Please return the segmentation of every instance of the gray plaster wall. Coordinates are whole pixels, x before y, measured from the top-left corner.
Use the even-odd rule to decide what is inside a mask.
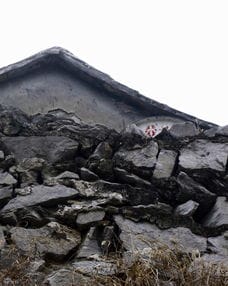
[[[45,113],[50,110],[61,108],[68,112],[73,112],[82,120],[88,123],[99,123],[120,130],[130,123],[137,121],[144,118],[149,115],[145,114],[135,106],[126,103],[121,100],[121,98],[113,97],[111,93],[105,92],[101,89],[95,88],[84,81],[76,77],[69,72],[59,68],[53,67],[49,67],[41,70],[33,71],[25,76],[12,79],[10,81],[0,83],[0,103],[9,106],[13,106],[19,108],[28,114]]]

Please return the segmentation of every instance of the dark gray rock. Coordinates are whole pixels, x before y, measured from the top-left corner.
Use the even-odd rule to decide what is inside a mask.
[[[145,205],[140,205],[129,207],[124,207],[121,209],[122,213],[125,217],[135,221],[137,222],[143,220],[149,221],[149,222],[157,224],[159,227],[164,228],[170,227],[170,225],[172,221],[172,214],[173,210],[172,207],[166,204],[157,202],[159,203],[155,204]]]
[[[147,169],[151,170],[154,168],[156,161],[156,157],[158,153],[158,144],[154,141],[150,141],[147,145],[143,147],[137,146],[133,149],[129,150],[123,149],[123,148],[116,152],[114,158],[117,166],[128,170],[133,169]]]
[[[1,150],[0,151],[0,161],[4,160],[5,156],[4,152]]]
[[[99,178],[95,173],[90,170],[86,168],[82,167],[80,170],[81,179],[85,181],[94,182],[92,181],[97,181]]]
[[[200,131],[200,129],[196,127],[196,126],[194,123],[190,122],[182,122],[184,123],[179,123],[173,124],[169,131],[170,135],[174,137],[175,138],[192,137],[199,135]]]
[[[105,216],[105,212],[102,208],[98,208],[87,212],[80,212],[77,217],[76,221],[77,225],[82,226],[84,226],[98,222],[103,220]]]
[[[9,185],[7,186],[13,185],[17,183],[17,181],[10,173],[6,172],[0,172],[0,185]]]
[[[91,283],[89,278],[79,273],[78,273],[73,269],[66,268],[65,270],[64,268],[62,269],[55,271],[48,275],[44,282],[44,285],[51,286],[67,286],[74,285],[81,286],[89,285]]]
[[[156,164],[155,169],[153,173],[153,178],[160,179],[169,178],[172,174],[175,166],[177,155],[177,154],[175,151],[162,149],[159,153],[159,155]]]
[[[107,159],[111,159],[112,157],[113,151],[109,143],[107,142],[101,142],[96,148],[94,152],[90,157],[89,160],[94,160]]]
[[[74,262],[73,265],[74,269],[79,272],[83,274],[91,276],[98,275],[111,275],[115,274],[117,269],[115,264],[110,262],[100,261],[91,261],[87,260],[89,261],[82,261]]]
[[[69,228],[65,226],[59,224],[55,222],[52,222],[47,225],[41,228],[37,229],[27,229],[20,227],[15,227],[10,230],[11,238],[12,242],[16,245],[17,249],[23,254],[35,257],[47,257],[58,260],[62,260],[81,243],[81,238],[80,233],[75,230]]]
[[[211,252],[216,254],[219,255],[223,256],[227,258],[228,256],[228,237],[224,234],[216,237],[209,237],[208,240],[208,248],[210,251]],[[227,262],[228,264],[228,261]]]
[[[151,187],[151,183],[150,182],[143,179],[123,169],[119,168],[115,168],[114,171],[117,179],[122,182],[125,183],[135,186],[150,188]]]
[[[170,228],[166,230],[161,230],[156,226],[146,222],[142,223],[137,223],[127,219],[125,219],[121,215],[115,216],[115,221],[120,229],[121,231],[120,235],[120,239],[122,242],[125,249],[130,252],[141,251],[146,248],[156,246],[160,243],[163,245],[167,245],[172,248],[178,247],[185,252],[191,252],[197,250],[201,252],[205,252],[207,247],[206,238],[193,234],[189,229],[182,227]]]
[[[227,197],[218,197],[214,206],[213,207],[204,219],[203,221],[203,225],[206,227],[213,228],[218,228],[222,227],[226,229],[228,229],[228,202],[226,198]]]
[[[54,186],[58,184],[60,184],[69,187],[74,187],[75,183],[75,180],[79,180],[79,175],[75,173],[68,171],[66,171],[62,173],[55,177],[47,177],[49,178],[45,179],[44,184],[50,186]]]
[[[177,181],[179,189],[178,193],[176,195],[176,201],[180,203],[184,203],[188,201],[189,200],[193,200],[200,204],[199,209],[201,213],[205,213],[209,211],[212,206],[215,202],[216,198],[216,195],[207,190],[207,189],[198,183],[196,182],[185,173],[184,172],[180,172],[177,178]]]
[[[185,147],[181,149],[181,153],[179,159],[179,166],[187,170],[197,170],[206,169],[223,172],[226,170],[226,166],[228,154],[228,143],[215,143],[205,140],[199,139],[201,140],[196,140],[189,144]]]
[[[86,236],[80,247],[80,248],[77,254],[77,258],[85,258],[89,259],[95,257],[97,258],[102,255],[102,252],[100,247],[98,243],[97,236],[97,230],[95,227],[91,227],[86,235]]]
[[[6,242],[4,234],[4,228],[3,230],[2,226],[0,226],[0,253],[2,249],[6,246]]]
[[[3,137],[2,139],[3,143],[7,146],[8,150],[14,154],[17,161],[20,162],[25,159],[32,158],[36,157],[44,159],[49,162],[53,164],[62,162],[68,160],[70,160],[75,157],[78,149],[79,143],[76,141],[66,137],[62,136],[35,136],[25,137],[20,136],[16,137]]]
[[[175,215],[180,216],[189,217],[193,215],[197,209],[199,205],[200,204],[192,200],[190,200],[185,203],[178,206],[177,207],[175,210]]]
[[[31,191],[32,192],[28,195],[24,196],[19,196],[19,195],[13,199],[3,208],[1,212],[4,212],[16,210],[22,208],[31,206],[40,205],[52,206],[57,204],[68,200],[77,197],[77,196],[79,192],[75,189],[66,187],[61,185],[57,185],[53,187],[43,186],[44,185],[40,185],[38,186],[30,187]]]
[[[13,192],[12,188],[8,186],[9,187],[1,187],[0,190],[0,206],[4,205],[6,203],[11,199],[12,199],[12,194]]]

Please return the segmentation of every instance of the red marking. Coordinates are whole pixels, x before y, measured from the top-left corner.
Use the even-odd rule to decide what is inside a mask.
[[[146,130],[145,131],[145,132],[148,136],[153,137],[156,135],[157,130],[155,126],[155,125],[152,124],[152,125],[147,126]]]

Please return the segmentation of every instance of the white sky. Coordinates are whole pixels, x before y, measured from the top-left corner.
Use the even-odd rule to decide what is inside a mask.
[[[145,95],[179,110],[209,121],[222,125],[228,124],[228,1],[216,0],[212,1],[208,0],[134,0],[64,0],[0,0],[0,63],[1,67],[22,59],[42,50],[56,45],[67,49],[86,62],[107,73],[117,80],[139,91]]]

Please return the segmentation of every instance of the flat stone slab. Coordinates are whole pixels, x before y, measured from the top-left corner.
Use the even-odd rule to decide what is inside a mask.
[[[19,195],[11,200],[9,202],[2,210],[1,212],[5,212],[12,211],[26,207],[38,205],[44,205],[49,206],[57,204],[74,198],[78,195],[78,191],[75,189],[66,187],[62,185],[57,185],[52,187],[41,185],[37,185],[39,186],[30,187],[30,192],[28,195],[22,196]]]
[[[188,229],[183,227],[171,228],[164,230],[159,229],[158,227],[147,222],[139,223],[134,222],[128,219],[124,219],[121,215],[115,216],[115,221],[120,229],[121,230],[120,237],[124,248],[128,251],[133,252],[136,250],[142,250],[145,248],[156,246],[158,242],[159,243],[167,245],[172,248],[179,247],[185,252],[191,252],[197,250],[201,252],[205,252],[207,247],[207,243],[206,238],[194,234]]]
[[[116,273],[116,265],[113,263],[102,261],[91,261],[87,260],[89,261],[82,261],[74,262],[73,264],[73,268],[74,266],[75,270],[83,274],[90,275],[112,275]]]
[[[193,170],[208,169],[214,170],[216,171],[225,172],[228,154],[228,143],[213,143],[207,140],[196,140],[185,147],[181,149],[181,153],[179,159],[179,165],[181,168]]]

